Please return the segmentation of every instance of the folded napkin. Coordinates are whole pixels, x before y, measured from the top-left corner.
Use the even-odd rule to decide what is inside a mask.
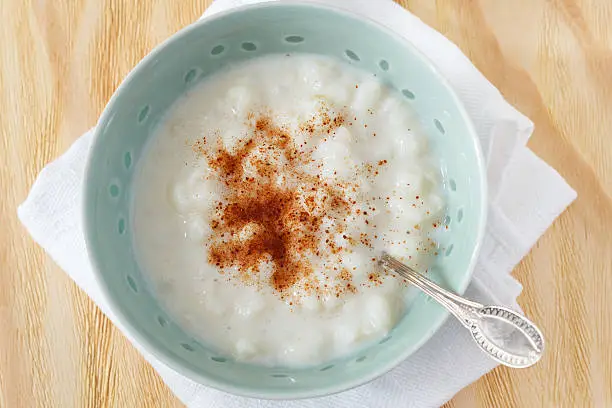
[[[533,129],[532,123],[508,104],[497,90],[488,82],[455,45],[390,0],[330,0],[326,2],[364,15],[385,25],[410,41],[434,63],[455,89],[475,124],[486,159],[489,185],[489,218],[481,254],[467,295],[475,300],[518,308],[516,299],[522,288],[509,274],[555,219],[577,195],[555,171],[531,152],[525,145]],[[195,383],[171,370],[141,348],[134,339],[130,339],[179,399],[189,407],[261,407],[334,407],[432,407],[442,405],[461,389],[494,368],[497,364],[486,356],[473,344],[469,334],[453,319],[449,319],[429,342],[394,370],[371,383],[340,394],[315,399],[284,402],[257,400],[234,396]],[[64,155],[43,169],[26,200],[18,209],[19,217],[32,236],[93,300],[118,327],[125,332],[108,308],[94,278],[86,250],[81,223],[81,197],[85,162],[93,134],[91,130],[76,141]],[[217,0],[207,11],[204,17],[235,6],[264,0]]]

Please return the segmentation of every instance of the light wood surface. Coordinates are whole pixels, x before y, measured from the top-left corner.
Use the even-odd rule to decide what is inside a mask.
[[[201,15],[210,0],[0,0],[0,407],[163,407],[182,406],[151,368],[90,301],[31,239],[16,219],[16,209],[43,166],[66,150],[79,134],[92,126],[121,79],[152,47]],[[612,164],[612,2],[603,0],[413,0],[399,2],[456,43],[501,91],[507,99],[535,122],[537,128],[529,146],[562,174],[578,192],[578,200],[553,225],[514,273],[525,287],[519,300],[528,315],[540,324],[548,340],[548,352],[540,365],[522,372],[499,368],[459,393],[447,406],[457,407],[612,407],[612,299]]]

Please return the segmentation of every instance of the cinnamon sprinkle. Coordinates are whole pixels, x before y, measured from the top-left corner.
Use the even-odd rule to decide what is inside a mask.
[[[291,306],[300,302],[298,296],[337,297],[358,291],[352,281],[355,267],[350,270],[341,266],[343,256],[359,246],[371,249],[380,236],[348,228],[348,224],[360,219],[366,229],[377,229],[366,219],[374,220],[379,206],[370,201],[365,201],[366,207],[361,207],[350,192],[358,193],[360,184],[343,181],[337,178],[328,179],[308,172],[308,168],[320,170],[324,166],[312,157],[316,144],[311,143],[314,137],[324,141],[332,139],[338,128],[347,125],[347,111],[334,112],[322,101],[315,115],[291,129],[276,124],[268,112],[249,112],[246,117],[247,132],[230,148],[225,147],[221,138],[202,137],[191,146],[195,154],[206,159],[216,179],[223,187],[220,201],[216,203],[209,224],[213,232],[207,244],[208,259],[228,281],[237,279],[244,284],[269,286]],[[389,163],[384,159],[361,165],[355,170],[371,183],[379,174],[379,169]],[[365,286],[377,286],[383,283],[381,272],[376,270],[368,275]],[[317,264],[314,258],[322,255],[335,255],[339,261]],[[323,276],[314,273],[315,267],[323,272]],[[296,132],[300,142],[296,143],[292,132]],[[421,225],[414,225],[414,230],[421,230]],[[433,223],[434,228],[442,224]]]
[[[332,186],[302,169],[312,159],[295,145],[288,130],[276,125],[268,115],[248,113],[249,135],[230,152],[220,143],[211,155],[201,142],[194,144],[193,150],[207,158],[210,166],[226,189],[222,202],[218,203],[210,225],[214,233],[207,260],[219,268],[235,267],[244,283],[258,280],[262,263],[271,266],[270,285],[283,296],[299,281],[309,277],[314,272],[307,255],[318,255],[324,214],[333,213],[341,219],[351,212],[351,207],[344,197],[343,190],[349,186],[338,183]],[[322,110],[319,115],[300,126],[300,130],[310,133],[334,131],[345,122],[342,115],[331,116],[327,110]],[[344,232],[341,224],[332,231],[325,229],[327,250],[335,254],[345,249],[335,242],[333,233]],[[277,183],[275,176],[288,175],[299,188]],[[319,290],[315,281],[306,279],[304,289]],[[255,176],[245,174],[245,167],[250,164],[257,171]],[[346,281],[349,277],[344,269],[341,274]],[[278,159],[280,153],[286,160],[282,161]]]

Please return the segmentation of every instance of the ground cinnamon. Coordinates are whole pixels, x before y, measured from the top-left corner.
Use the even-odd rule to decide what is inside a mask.
[[[310,150],[305,144],[296,147],[288,129],[276,125],[269,115],[250,113],[248,117],[249,132],[245,138],[238,141],[237,146],[230,151],[220,144],[210,155],[201,142],[194,146],[194,151],[207,157],[209,164],[225,187],[225,194],[222,201],[218,203],[211,225],[213,232],[213,241],[209,247],[209,262],[220,268],[236,267],[244,282],[258,281],[261,265],[270,265],[272,272],[269,283],[279,293],[288,293],[289,289],[300,280],[306,282],[304,287],[314,292],[320,289],[316,281],[307,279],[313,271],[310,259],[320,253],[320,244],[323,240],[329,253],[336,254],[345,249],[335,242],[334,234],[342,233],[343,228],[338,224],[334,230],[321,231],[324,214],[333,214],[339,219],[345,219],[351,211],[352,204],[345,199],[344,189],[351,187],[340,183],[332,185],[321,180],[320,176],[306,173],[303,168],[310,160]],[[331,133],[344,123],[344,115],[331,113],[324,108],[320,114],[299,126],[299,130],[312,135],[316,133]],[[250,167],[255,169],[255,173],[245,174],[245,168]],[[283,177],[288,183],[278,182],[278,177]],[[347,290],[353,291],[354,287],[349,285]]]

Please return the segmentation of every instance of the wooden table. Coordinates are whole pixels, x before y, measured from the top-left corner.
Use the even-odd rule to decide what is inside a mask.
[[[102,407],[165,407],[181,405],[150,367],[92,303],[33,241],[16,219],[16,208],[43,166],[66,150],[76,137],[91,126],[124,76],[152,47],[201,15],[211,0],[123,0],[0,0],[0,227],[0,407]],[[578,200],[559,218],[513,274],[525,285],[519,301],[529,316],[540,323],[548,338],[548,352],[540,365],[522,372],[499,368],[458,394],[448,407],[612,407],[612,299],[612,164],[612,2],[603,0],[414,0],[399,2],[455,42],[514,105],[533,120],[537,126],[529,147],[557,169],[578,192]]]

